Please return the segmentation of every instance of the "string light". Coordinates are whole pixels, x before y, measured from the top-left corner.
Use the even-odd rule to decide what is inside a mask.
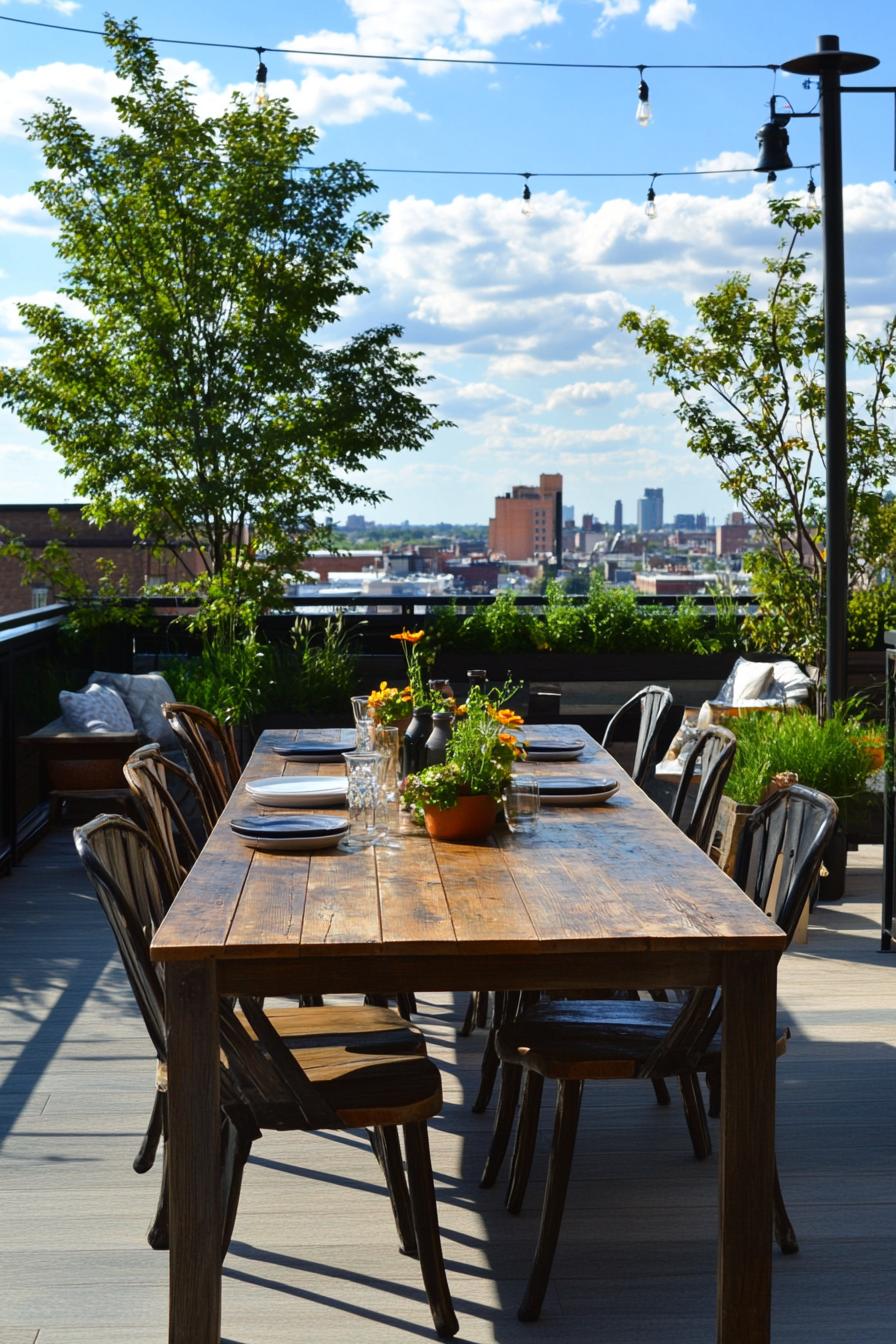
[[[532,194],[528,183],[528,179],[531,175],[528,173],[521,174],[525,180],[522,195],[523,203],[521,213],[525,216],[531,216],[532,212],[530,203]]]
[[[345,59],[401,62],[555,69],[634,70],[643,71],[644,67],[634,63],[615,63],[544,61],[463,56],[427,56],[390,53],[371,53],[283,47],[262,47],[263,51],[291,55]],[[711,63],[661,63],[651,68],[667,70],[758,70],[777,71],[781,65],[773,63]],[[217,49],[259,51],[255,44],[194,39],[146,36],[144,40],[151,43]],[[4,15],[0,15],[0,21],[103,38],[107,34],[102,30]]]
[[[645,67],[639,65],[638,69],[641,77],[638,88],[638,102],[636,112],[636,120],[638,124],[644,127],[648,126],[652,118],[652,111],[649,99],[649,87],[643,77]]]
[[[262,58],[266,49],[259,46],[256,50],[258,55],[259,61],[256,73],[255,101],[257,105],[262,106],[268,102],[267,81],[268,72],[267,67]]]
[[[657,217],[656,194],[654,184],[658,174],[654,174],[649,185],[646,198],[645,210],[645,214],[648,220],[653,220]]]
[[[806,190],[810,199],[810,203],[814,203],[814,201],[816,190],[816,184],[810,168],[810,174]]]

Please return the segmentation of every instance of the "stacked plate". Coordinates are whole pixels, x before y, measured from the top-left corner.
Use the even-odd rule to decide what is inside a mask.
[[[586,743],[584,739],[553,740],[549,739],[527,739],[523,735],[519,739],[525,747],[527,758],[532,761],[573,760],[577,759],[585,749]]]
[[[274,751],[279,755],[288,759],[312,762],[340,762],[344,753],[354,750],[355,743],[353,738],[337,742],[320,739],[304,739],[299,742],[274,747]]]
[[[345,820],[310,814],[292,816],[247,816],[231,819],[231,828],[241,841],[249,847],[263,852],[301,852],[333,848],[349,830],[349,823]]]
[[[601,804],[613,796],[619,787],[618,781],[610,777],[559,776],[539,777],[539,796],[543,805],[590,806]]]
[[[346,777],[306,776],[279,776],[265,778],[248,783],[245,788],[254,801],[263,805],[279,807],[301,807],[327,805],[340,806],[346,804],[347,782]]]

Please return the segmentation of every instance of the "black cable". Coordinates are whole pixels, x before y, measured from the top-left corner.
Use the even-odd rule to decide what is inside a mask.
[[[662,63],[658,64],[537,61],[455,56],[429,56],[365,53],[263,46],[264,53],[361,60],[538,68],[624,70],[778,70],[780,66],[773,63]],[[258,52],[258,43],[233,43],[204,40],[147,36],[142,39],[150,43]],[[0,21],[61,31],[104,37],[105,31],[2,15]]]

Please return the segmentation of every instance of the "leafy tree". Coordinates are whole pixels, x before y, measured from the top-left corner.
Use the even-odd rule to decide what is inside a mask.
[[[27,367],[0,369],[0,400],[59,451],[95,523],[123,520],[146,542],[174,552],[193,591],[213,590],[218,604],[248,599],[253,609],[275,601],[285,576],[299,571],[309,548],[326,540],[329,532],[314,520],[340,505],[372,505],[386,497],[359,479],[368,463],[393,451],[421,448],[440,424],[416,392],[425,382],[394,325],[379,326],[338,342],[334,326],[344,302],[364,293],[353,272],[383,217],[359,206],[375,186],[355,161],[303,169],[317,139],[314,130],[299,126],[284,99],[256,106],[236,94],[219,117],[199,117],[189,82],[167,83],[152,44],[138,34],[135,23],[106,20],[105,38],[127,90],[113,100],[123,130],[115,137],[94,138],[57,99],[26,124],[29,138],[40,146],[50,173],[32,189],[59,227],[56,249],[63,264],[63,305],[21,304],[19,312],[37,342]]]
[[[745,633],[757,647],[785,651],[823,666],[825,608],[823,311],[819,289],[806,275],[808,253],[797,250],[802,239],[819,222],[818,210],[802,208],[797,200],[771,200],[769,213],[783,233],[776,255],[764,261],[770,284],[767,298],[756,297],[747,274],[735,273],[696,303],[697,328],[693,335],[677,336],[661,316],[626,312],[620,325],[635,334],[639,348],[652,357],[652,375],[675,394],[675,413],[685,428],[691,450],[717,464],[726,490],[759,529],[763,549],[745,559],[761,609],[745,623]],[[849,513],[850,587],[863,616],[852,624],[867,631],[871,605],[863,595],[891,573],[896,559],[896,509],[883,495],[896,472],[896,440],[889,418],[894,406],[891,386],[896,364],[896,317],[876,339],[860,336],[849,341],[849,356],[860,377],[848,395]]]

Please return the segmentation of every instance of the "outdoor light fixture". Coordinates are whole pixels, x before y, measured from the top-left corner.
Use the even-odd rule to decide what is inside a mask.
[[[259,58],[259,62],[256,73],[256,78],[255,101],[257,105],[261,106],[267,103],[268,99],[267,86],[267,77],[268,73],[267,68],[262,58],[265,49],[261,47],[256,48]]]
[[[647,192],[646,203],[644,208],[646,217],[650,220],[654,220],[657,216],[656,193],[653,185],[655,177],[651,182]]]
[[[638,68],[641,76],[638,88],[638,101],[636,113],[636,119],[639,125],[646,127],[652,119],[652,111],[649,100],[649,87],[643,77],[644,67],[640,65]]]
[[[527,217],[532,214],[531,201],[532,194],[527,180],[525,180],[522,194],[522,199],[523,203],[521,213]],[[531,175],[525,172],[522,176],[526,179]]]
[[[761,126],[755,135],[760,147],[759,160],[754,171],[758,173],[766,173],[768,182],[776,181],[776,172],[792,168],[792,162],[788,153],[789,135],[785,128],[790,118],[790,114],[778,113],[776,109],[777,97],[773,96],[770,101],[770,119]]]

